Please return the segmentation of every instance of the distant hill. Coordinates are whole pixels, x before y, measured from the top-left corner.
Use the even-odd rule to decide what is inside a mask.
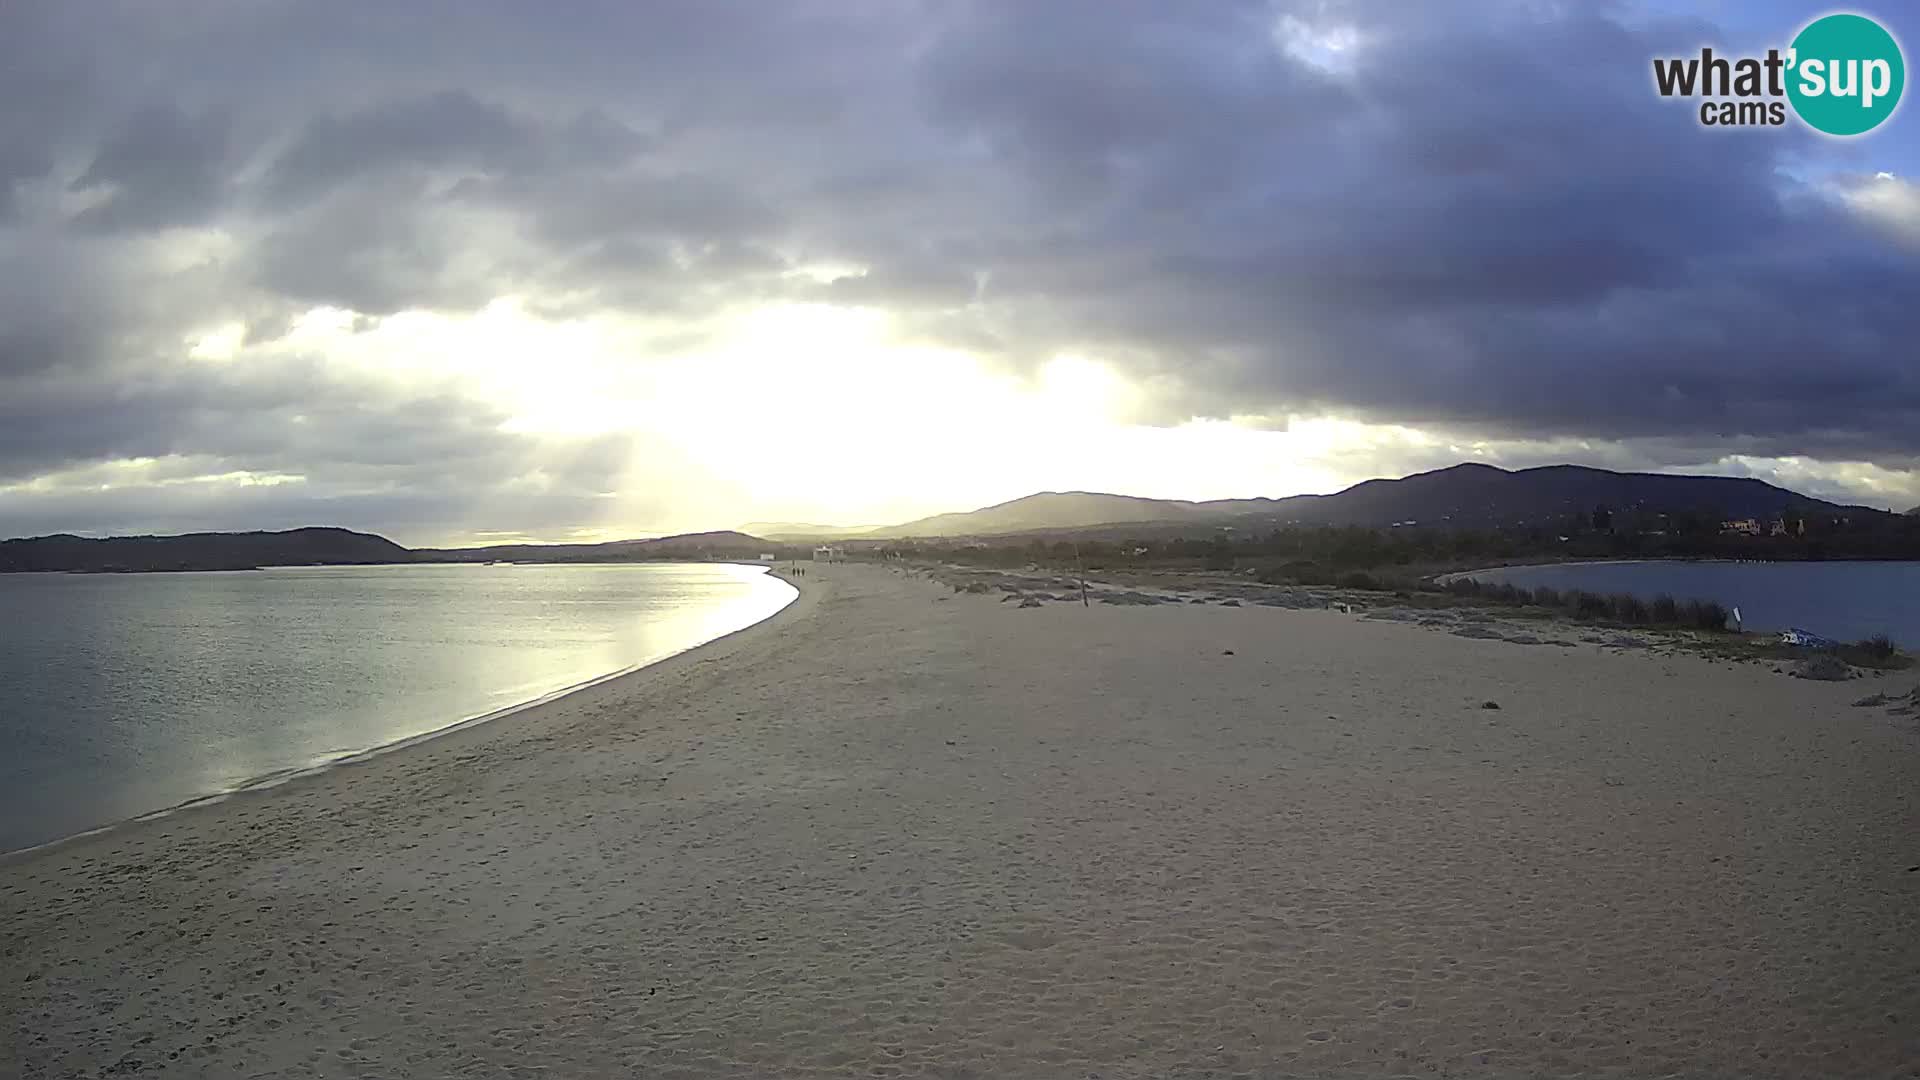
[[[597,562],[685,559],[753,560],[763,553],[784,554],[783,545],[826,540],[987,537],[1068,532],[1107,539],[1189,536],[1223,529],[1262,530],[1294,525],[1419,526],[1490,528],[1541,523],[1604,506],[1617,513],[1682,514],[1772,520],[1784,512],[1891,516],[1882,511],[1820,500],[1751,478],[1616,472],[1568,464],[1513,471],[1471,463],[1394,479],[1369,480],[1333,494],[1204,501],[1165,500],[1092,492],[1045,492],[968,512],[943,514],[879,529],[764,522],[755,526],[771,537],[729,530],[591,544],[512,544],[470,548],[409,550],[382,537],[338,528],[90,539],[67,535],[0,541],[0,572],[48,570],[88,572],[245,569],[259,566],[417,562]]]
[[[1209,508],[1212,504],[1087,492],[1044,492],[973,511],[942,514],[876,530],[868,535],[879,537],[977,536],[1133,522],[1191,522],[1225,515]]]
[[[1568,464],[1513,471],[1474,462],[1400,478],[1369,480],[1330,495],[1189,502],[1082,492],[1045,492],[965,513],[944,514],[873,531],[875,537],[977,537],[1125,525],[1152,526],[1151,532],[1216,527],[1258,528],[1291,525],[1348,525],[1383,527],[1399,524],[1482,528],[1532,523],[1606,506],[1618,512],[1695,513],[1737,518],[1774,518],[1784,511],[1884,513],[1861,507],[1845,507],[1749,478],[1616,472]]]
[[[1910,516],[1920,516],[1920,506],[1917,506],[1906,511],[1906,514]]]
[[[408,549],[380,536],[337,528],[307,528],[281,532],[206,533],[171,536],[137,536],[94,539],[63,535],[0,541],[0,572],[127,572],[241,570],[267,566],[387,564],[417,562],[605,562],[662,559],[752,559],[775,548],[766,541],[737,532],[721,531],[595,544],[522,544],[460,549]]]
[[[680,558],[751,559],[772,549],[768,541],[736,531],[714,531],[657,538],[586,544],[519,544],[457,549],[417,549],[410,554],[414,561],[448,562],[532,561],[549,562],[598,562]]]
[[[1398,479],[1369,480],[1329,496],[1282,500],[1281,513],[1332,524],[1387,525],[1406,521],[1421,524],[1482,527],[1531,523],[1605,506],[1617,512],[1706,514],[1726,518],[1775,518],[1785,511],[1883,513],[1869,508],[1845,506],[1800,494],[1754,478],[1621,472],[1571,465],[1558,465],[1512,471],[1473,462]]]
[[[798,543],[842,539],[869,535],[875,531],[876,526],[834,526],[787,522],[755,522],[740,526],[740,532],[767,540]]]
[[[100,572],[135,572],[249,569],[264,566],[391,563],[411,561],[412,553],[384,537],[337,528],[304,528],[278,532],[204,533],[169,536],[137,536],[91,539],[66,534],[0,541],[0,572],[55,571]]]

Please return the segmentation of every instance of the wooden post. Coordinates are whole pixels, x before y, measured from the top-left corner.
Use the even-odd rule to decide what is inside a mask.
[[[1074,546],[1079,577],[1079,586],[1084,608],[1089,606],[1088,597],[1085,579],[1084,561],[1077,541],[1075,541]]]

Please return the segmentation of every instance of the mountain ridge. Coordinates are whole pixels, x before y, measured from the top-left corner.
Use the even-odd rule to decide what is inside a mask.
[[[1369,479],[1333,493],[1270,498],[1172,500],[1084,491],[1045,491],[970,511],[940,514],[886,527],[800,526],[832,531],[804,538],[855,541],[974,538],[1103,529],[1154,532],[1344,525],[1379,528],[1412,525],[1486,529],[1540,523],[1603,508],[1642,515],[1685,514],[1731,519],[1774,520],[1787,513],[1896,516],[1887,511],[1820,500],[1752,477],[1623,472],[1566,464],[1511,470],[1474,461],[1402,477]],[[801,538],[770,538],[730,529],[584,544],[503,544],[469,548],[406,548],[378,535],[334,527],[312,527],[290,530],[85,538],[69,534],[0,540],[0,572],[47,571],[109,572],[248,569],[263,566],[433,562],[452,563],[507,561],[574,562],[688,558],[749,561]]]
[[[1132,524],[1350,525],[1383,527],[1404,523],[1493,528],[1606,506],[1614,510],[1656,513],[1721,513],[1730,519],[1776,516],[1789,510],[1883,514],[1887,512],[1818,499],[1750,477],[1624,472],[1565,464],[1510,470],[1474,461],[1402,477],[1369,479],[1333,493],[1271,498],[1207,500],[1165,500],[1091,492],[1042,492],[971,511],[936,515],[873,531],[871,537],[892,539],[973,537]]]
[[[413,562],[483,562],[534,559],[541,561],[615,561],[652,557],[683,557],[692,554],[725,558],[757,558],[768,546],[768,540],[732,530],[715,530],[662,537],[570,544],[512,544],[465,548],[412,548]]]
[[[808,542],[824,540],[861,537],[873,533],[880,525],[838,526],[796,522],[750,522],[738,527],[738,532],[763,539],[781,542]]]
[[[0,572],[67,571],[100,572],[204,571],[253,569],[265,565],[361,565],[412,561],[409,550],[379,535],[324,525],[276,531],[216,532],[86,538],[70,534],[0,540]]]
[[[460,563],[524,560],[556,562],[638,560],[652,558],[756,558],[769,546],[764,540],[730,530],[591,544],[518,544],[456,549],[406,548],[382,536],[335,527],[310,527],[280,531],[214,532],[86,538],[68,534],[0,540],[0,572],[69,572],[92,573],[254,570],[265,566]]]

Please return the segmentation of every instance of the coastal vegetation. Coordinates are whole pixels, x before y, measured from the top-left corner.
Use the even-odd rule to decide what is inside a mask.
[[[1883,528],[1894,516],[1875,517],[1872,528],[1846,530],[1831,523],[1794,522],[1794,532],[1778,535],[1718,534],[1691,520],[1662,536],[1620,532],[1620,516],[1593,512],[1534,527],[1503,530],[1379,529],[1328,526],[1275,529],[1261,535],[1107,541],[1058,538],[1005,538],[1000,541],[893,543],[877,553],[1004,569],[1027,567],[1094,573],[1230,573],[1268,585],[1333,589],[1375,595],[1403,607],[1501,607],[1519,614],[1615,627],[1678,630],[1722,638],[1745,659],[1787,659],[1807,656],[1806,647],[1779,647],[1733,634],[1732,612],[1718,601],[1669,595],[1643,596],[1541,586],[1530,588],[1457,576],[1458,572],[1511,562],[1546,562],[1620,558],[1720,558],[1762,560],[1920,557],[1920,521],[1907,530]],[[1908,659],[1885,635],[1829,649],[1853,667],[1888,669],[1906,666]]]
[[[1077,559],[1091,566],[1233,569],[1283,567],[1305,583],[1332,584],[1337,576],[1354,571],[1396,570],[1427,574],[1513,563],[1623,559],[1720,559],[1781,561],[1860,559],[1920,559],[1920,518],[1903,515],[1788,517],[1765,522],[1760,534],[1735,531],[1709,513],[1662,515],[1647,519],[1598,508],[1527,524],[1496,528],[1321,526],[1294,526],[1258,530],[1190,529],[1173,535],[1145,527],[1108,526],[1097,529],[956,540],[902,540],[873,545],[880,552],[942,557],[985,565],[1061,564]]]

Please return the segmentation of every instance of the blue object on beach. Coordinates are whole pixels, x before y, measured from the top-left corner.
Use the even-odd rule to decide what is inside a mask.
[[[1781,643],[1795,646],[1815,648],[1830,648],[1837,647],[1839,643],[1833,640],[1818,636],[1799,628],[1790,628],[1781,633]]]

